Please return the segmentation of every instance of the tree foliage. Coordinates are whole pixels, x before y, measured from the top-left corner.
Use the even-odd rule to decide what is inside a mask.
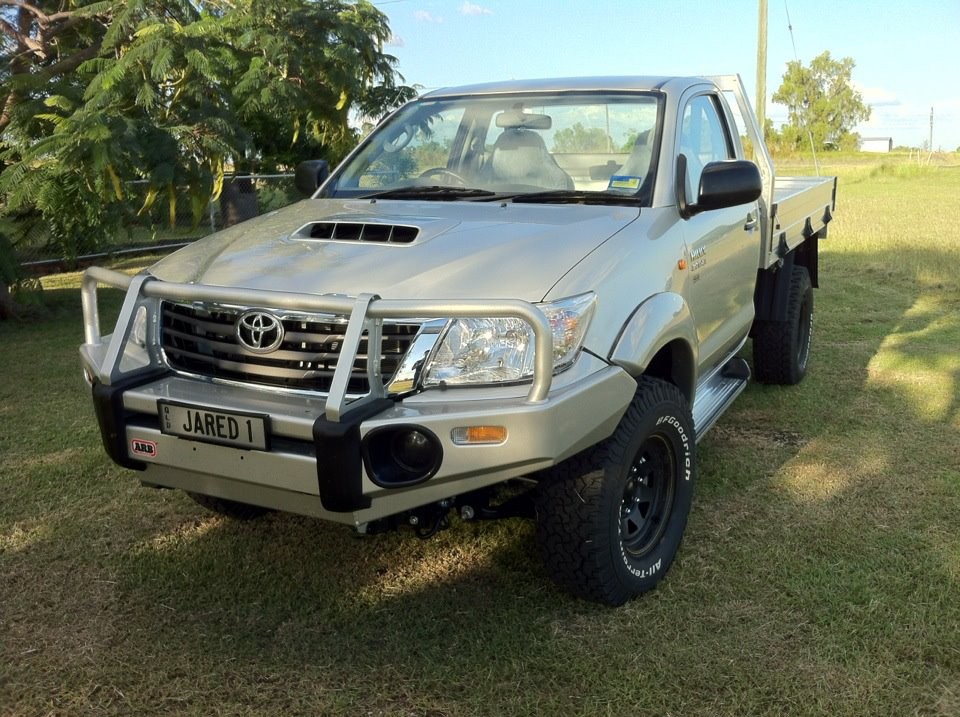
[[[855,66],[853,59],[848,57],[838,60],[832,58],[828,50],[813,59],[807,68],[798,61],[789,61],[781,85],[772,97],[772,101],[788,106],[788,122],[783,128],[782,139],[797,148],[807,143],[808,133],[812,134],[815,145],[819,148],[856,148],[858,137],[853,131],[857,124],[868,119],[871,113],[870,107],[864,103],[862,96],[852,85],[852,72]]]
[[[390,32],[386,17],[366,0],[178,0],[36,1],[0,0],[0,27],[5,70],[0,73],[2,156],[5,164],[0,181],[7,212],[39,212],[54,239],[67,251],[88,248],[123,225],[131,180],[146,180],[147,187],[141,211],[148,211],[158,200],[166,203],[172,224],[180,201],[187,199],[197,222],[207,203],[221,193],[225,169],[272,170],[315,155],[337,160],[355,140],[347,120],[350,112],[376,116],[411,97],[414,91],[398,83],[395,59],[382,50]]]
[[[604,152],[611,151],[612,141],[608,134],[600,127],[587,128],[582,123],[578,122],[571,126],[557,131],[554,136],[554,144],[553,151],[561,153]]]

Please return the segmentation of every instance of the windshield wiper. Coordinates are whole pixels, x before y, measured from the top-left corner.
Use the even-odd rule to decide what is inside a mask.
[[[511,200],[515,203],[559,203],[608,204],[619,204],[636,205],[644,201],[644,198],[630,195],[607,192],[602,192],[578,190],[552,190],[539,192],[514,195]]]
[[[482,189],[475,188],[432,185],[434,186],[409,186],[366,194],[361,198],[390,199],[411,199],[424,198],[440,200],[454,200],[462,198],[478,198],[495,196],[494,192]]]

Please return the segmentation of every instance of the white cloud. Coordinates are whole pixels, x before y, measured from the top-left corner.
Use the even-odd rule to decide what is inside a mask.
[[[953,149],[960,144],[960,98],[944,98],[922,104],[915,102],[898,102],[894,104],[886,104],[874,105],[870,119],[855,129],[863,136],[891,136],[895,145],[920,146],[929,139],[931,105],[934,109],[933,148]]]
[[[854,83],[855,89],[861,93],[864,103],[873,107],[890,106],[899,106],[901,103],[896,94],[883,88],[879,88],[863,86]]]
[[[438,15],[434,15],[428,11],[424,10],[417,10],[414,15],[416,20],[429,23],[440,24],[444,22],[443,17]]]
[[[460,13],[468,16],[491,15],[494,13],[490,9],[470,2],[466,0],[464,1],[460,8]]]
[[[390,37],[387,41],[386,45],[389,47],[405,47],[405,42],[403,38],[392,33]]]

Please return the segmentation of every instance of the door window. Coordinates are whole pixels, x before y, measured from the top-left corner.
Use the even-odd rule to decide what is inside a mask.
[[[705,165],[710,162],[735,158],[726,126],[716,106],[716,98],[710,95],[699,95],[689,102],[684,111],[681,127],[679,152],[687,157],[687,200],[693,204],[697,199],[701,174]]]

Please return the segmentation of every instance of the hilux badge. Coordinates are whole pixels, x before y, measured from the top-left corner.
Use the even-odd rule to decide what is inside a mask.
[[[236,336],[242,346],[252,352],[262,354],[268,353],[277,349],[283,341],[284,335],[284,329],[280,319],[270,313],[262,311],[247,311],[240,316],[236,324]]]

